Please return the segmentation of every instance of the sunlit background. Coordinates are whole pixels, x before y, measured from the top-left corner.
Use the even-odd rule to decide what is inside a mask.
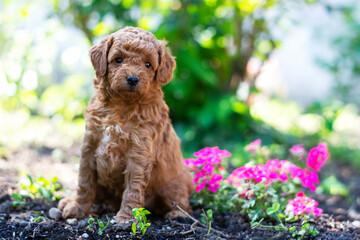
[[[79,156],[79,148],[85,128],[83,114],[88,101],[93,94],[92,79],[95,75],[88,58],[88,49],[109,34],[126,26],[137,26],[153,32],[158,39],[166,39],[176,59],[177,67],[173,81],[164,87],[166,101],[171,109],[171,117],[176,130],[182,141],[182,147],[185,157],[204,146],[218,146],[233,153],[232,165],[237,166],[247,161],[249,154],[243,147],[259,137],[276,152],[278,157],[286,156],[285,149],[294,144],[302,143],[307,147],[316,145],[320,141],[328,142],[332,161],[338,161],[360,167],[360,118],[359,114],[360,94],[360,2],[356,0],[300,0],[296,1],[280,0],[173,0],[140,1],[130,0],[72,0],[0,0],[0,174],[11,171],[15,177],[18,171],[29,171],[33,168],[44,174],[70,174],[68,169],[63,170],[60,166],[67,166],[75,172]]]

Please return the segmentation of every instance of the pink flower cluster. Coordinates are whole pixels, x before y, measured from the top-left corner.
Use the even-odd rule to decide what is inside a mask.
[[[317,147],[311,149],[309,152],[307,159],[307,167],[311,168],[312,169],[317,173],[327,160],[329,158],[330,154],[328,151],[326,143],[319,143]]]
[[[258,139],[254,141],[247,146],[246,150],[250,151],[251,152],[255,152],[259,145],[260,147],[261,143],[261,139]]]
[[[266,164],[261,164],[253,166],[245,166],[235,169],[231,174],[226,180],[227,184],[232,184],[236,187],[240,186],[243,182],[243,180],[254,180],[256,183],[263,182],[267,184],[280,179],[281,182],[285,182],[289,180],[289,176],[292,178],[298,178],[302,183],[303,187],[308,187],[311,191],[315,191],[316,186],[319,182],[317,173],[311,171],[307,169],[303,169],[293,164],[286,160],[272,159],[274,160],[268,160]]]
[[[297,144],[299,145],[294,145],[289,151],[293,154],[298,155],[296,154],[301,154],[305,153],[305,150],[302,144]]]
[[[216,171],[218,172],[224,169],[221,165],[222,158],[229,157],[231,156],[231,153],[225,150],[221,150],[217,147],[213,147],[211,148],[207,147],[193,154],[198,159],[184,159],[185,163],[190,169],[192,171],[196,173],[193,179],[193,183],[196,187],[196,192],[200,192],[204,188],[211,192],[216,192],[220,186],[219,182],[223,179],[222,175],[215,173]]]
[[[294,199],[289,200],[287,205],[286,206],[285,212],[290,212],[294,214],[295,215],[300,215],[304,213],[313,213],[317,216],[319,216],[322,214],[323,210],[317,207],[318,206],[318,202],[317,201],[306,196],[303,192],[299,192],[296,198]]]

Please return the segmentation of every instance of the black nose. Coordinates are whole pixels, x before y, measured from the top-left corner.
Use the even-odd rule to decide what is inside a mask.
[[[140,79],[136,76],[128,76],[126,80],[127,80],[127,83],[131,86],[136,86],[138,84],[139,80]]]

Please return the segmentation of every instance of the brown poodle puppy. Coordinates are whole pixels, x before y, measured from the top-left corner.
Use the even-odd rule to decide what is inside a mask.
[[[163,94],[161,87],[167,84],[172,78],[175,67],[175,61],[165,46],[165,42],[157,40],[153,34],[139,28],[127,27],[112,34],[103,40],[99,45],[91,47],[90,52],[91,61],[96,72],[94,83],[97,92],[92,98],[85,113],[86,123],[86,130],[81,152],[78,187],[76,197],[63,199],[59,203],[59,207],[63,212],[63,217],[83,218],[87,216],[93,203],[98,202],[106,203],[116,209],[120,209],[116,215],[116,223],[123,223],[132,219],[132,209],[142,207],[158,213],[166,213],[165,217],[172,218],[183,215],[180,211],[172,208],[171,203],[175,202],[186,211],[191,212],[188,199],[193,190],[190,173],[184,163],[180,147],[180,141],[175,132],[168,115],[169,110],[163,99]]]

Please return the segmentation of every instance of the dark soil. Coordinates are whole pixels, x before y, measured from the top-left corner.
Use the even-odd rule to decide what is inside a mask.
[[[88,229],[88,219],[67,221],[63,219],[55,220],[50,219],[48,214],[49,209],[56,206],[56,202],[48,202],[27,198],[25,204],[14,207],[9,195],[9,189],[15,189],[15,184],[8,183],[5,179],[12,183],[7,170],[0,171],[4,178],[0,178],[0,239],[71,239],[82,240],[89,239],[227,239],[292,239],[288,232],[278,231],[272,228],[261,228],[251,229],[249,220],[244,214],[227,212],[214,212],[212,227],[222,232],[207,234],[207,229],[197,226],[192,226],[193,220],[183,218],[172,220],[166,220],[159,216],[149,215],[148,219],[151,224],[144,236],[138,233],[135,237],[131,234],[131,229],[120,229],[115,223],[114,219],[115,211],[105,210],[102,214],[94,215],[95,221],[92,225],[92,229]],[[319,239],[360,239],[360,175],[350,166],[327,164],[322,171],[328,175],[333,174],[351,189],[351,196],[348,200],[340,196],[316,195],[310,196],[317,199],[324,212],[321,217],[310,220],[311,226],[317,229],[320,233],[314,238]],[[97,216],[106,224],[110,220],[109,225],[100,236],[98,232]],[[193,218],[200,219],[201,209],[194,209]],[[294,224],[300,230],[300,223],[288,224],[288,228]],[[275,222],[263,222],[264,225],[273,225]],[[302,239],[312,239],[309,235]],[[41,215],[45,218],[37,218]]]
[[[225,239],[224,235],[218,234],[207,234],[207,229],[199,227],[194,227],[194,231],[190,231],[193,220],[181,218],[174,220],[165,220],[158,216],[149,216],[149,221],[151,225],[147,230],[144,236],[139,234],[135,237],[130,234],[131,229],[118,229],[114,219],[115,212],[109,211],[99,217],[105,224],[110,221],[109,225],[102,235],[98,235],[98,225],[95,220],[90,231],[87,227],[89,218],[72,222],[66,221],[63,219],[55,220],[49,219],[48,212],[50,208],[56,206],[55,202],[48,203],[43,201],[27,199],[25,204],[17,207],[12,206],[12,202],[8,196],[1,197],[0,212],[0,238],[5,239],[115,239]],[[214,215],[213,225],[214,229],[221,231],[231,239],[291,239],[290,233],[284,232],[277,231],[272,228],[261,228],[251,229],[249,221],[245,215],[237,213],[223,212],[215,212]],[[354,226],[352,219],[345,215],[338,214],[334,217],[325,212],[320,218],[312,219],[311,224],[320,232],[316,239],[359,239],[360,235],[360,228]],[[196,219],[200,218],[201,210],[195,210],[193,215]],[[44,216],[44,219],[35,220],[39,216]],[[265,225],[271,225],[271,222],[266,222]]]

